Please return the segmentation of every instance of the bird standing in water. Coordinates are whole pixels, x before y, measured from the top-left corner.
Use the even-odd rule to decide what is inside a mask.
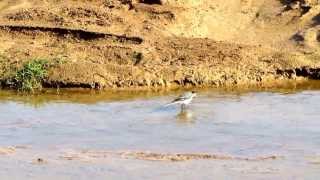
[[[186,105],[190,104],[193,99],[193,97],[195,97],[197,95],[195,91],[190,91],[192,92],[187,92],[181,95],[175,99],[170,103],[165,106],[167,106],[177,104],[181,104],[181,110],[184,110],[186,106]]]

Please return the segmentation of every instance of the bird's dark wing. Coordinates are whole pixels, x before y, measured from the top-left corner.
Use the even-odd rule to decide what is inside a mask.
[[[187,99],[187,97],[183,96],[181,96],[177,98],[172,101],[172,103],[175,102],[179,101],[183,101]]]

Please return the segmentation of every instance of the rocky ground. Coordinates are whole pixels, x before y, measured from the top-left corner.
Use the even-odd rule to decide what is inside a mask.
[[[319,67],[320,20],[320,4],[315,0],[226,0],[190,0],[186,1],[178,0],[93,0],[89,1],[81,0],[54,0],[50,1],[42,0],[2,0],[0,5],[0,77],[2,86],[7,86],[6,80],[12,75],[12,69],[19,69],[25,62],[38,58],[45,59],[56,64],[48,69],[48,73],[42,84],[49,87],[121,88],[142,88],[192,86],[210,86],[268,85],[281,81],[290,79],[297,80],[309,78],[320,79]]]

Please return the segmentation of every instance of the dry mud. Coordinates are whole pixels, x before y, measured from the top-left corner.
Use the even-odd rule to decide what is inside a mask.
[[[19,67],[25,62],[34,58],[44,58],[50,61],[60,61],[58,65],[49,69],[49,73],[43,84],[48,87],[118,88],[143,88],[189,86],[240,86],[253,85],[266,86],[289,79],[297,80],[306,79],[319,79],[319,3],[311,1],[280,1],[276,0],[268,1],[260,0],[204,1],[136,1],[110,0],[85,2],[80,0],[76,1],[48,1],[18,0],[16,1],[1,1],[0,6],[0,55],[1,82],[5,82],[8,75],[8,67],[13,66]]]
[[[106,158],[114,156],[126,159],[135,159],[153,161],[177,161],[200,160],[230,160],[251,161],[257,161],[272,160],[282,158],[281,156],[272,155],[270,156],[247,157],[241,157],[226,155],[219,154],[197,153],[161,153],[145,151],[124,151],[120,152],[104,151],[85,150],[78,152],[69,152],[64,154],[60,156],[61,159],[68,160],[90,160],[88,159],[94,160]]]

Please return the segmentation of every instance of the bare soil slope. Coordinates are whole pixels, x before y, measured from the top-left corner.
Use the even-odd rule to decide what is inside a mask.
[[[50,61],[59,61],[58,65],[49,69],[48,77],[43,81],[44,85],[51,87],[81,87],[98,88],[141,87],[212,86],[229,86],[254,84],[265,85],[274,83],[284,79],[300,79],[299,76],[319,79],[319,58],[320,4],[311,0],[232,0],[228,1],[222,0],[190,0],[186,1],[174,0],[143,0],[139,1],[131,0],[108,0],[100,1],[70,0],[66,1],[58,0],[47,1],[25,0],[2,0],[0,4],[0,63],[0,77],[4,87],[10,66],[20,67],[24,62],[34,58],[44,58]]]

